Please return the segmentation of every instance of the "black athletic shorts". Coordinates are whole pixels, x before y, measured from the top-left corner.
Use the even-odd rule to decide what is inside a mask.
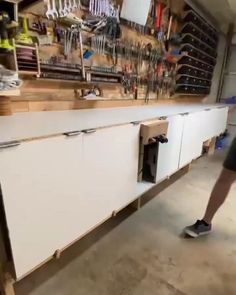
[[[224,168],[229,169],[227,170],[235,171],[236,173],[236,136],[232,143],[229,151],[224,163]]]

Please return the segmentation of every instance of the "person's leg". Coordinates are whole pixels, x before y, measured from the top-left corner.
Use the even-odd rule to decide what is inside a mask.
[[[225,201],[232,185],[236,180],[236,172],[224,168],[221,173],[215,185],[211,194],[207,208],[203,219],[207,224],[211,224],[213,218],[218,210]]]
[[[224,168],[221,173],[212,191],[210,199],[203,219],[198,221],[194,224],[185,228],[184,231],[186,234],[192,237],[197,237],[201,235],[207,234],[211,231],[213,218],[221,206],[225,201],[232,185],[236,180],[236,137],[231,146],[228,154],[224,163]]]

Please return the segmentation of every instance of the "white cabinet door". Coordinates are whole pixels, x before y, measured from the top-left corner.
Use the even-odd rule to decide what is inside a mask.
[[[167,120],[169,121],[168,134],[167,132],[168,143],[166,144],[159,144],[159,148],[157,165],[157,169],[156,182],[159,182],[176,172],[178,169],[179,163],[179,159],[181,147],[182,138],[184,122],[184,116],[179,115],[177,116],[169,117]]]
[[[192,162],[192,160],[197,158],[201,155],[202,151],[203,139],[202,132],[203,124],[199,118],[199,112],[195,112],[197,113],[191,113],[185,116],[184,117],[184,124],[182,142],[180,157],[179,166],[180,169],[184,167],[186,165]]]
[[[17,147],[0,150],[0,179],[6,214],[7,222],[17,278],[21,277],[54,254],[57,249],[61,249],[69,244],[84,233],[93,216],[86,210],[89,206],[83,191],[82,140],[82,134],[76,137],[70,138],[62,136],[56,138],[37,140],[23,143]]]
[[[228,107],[221,107],[216,109],[216,135],[219,135],[224,132],[227,127],[228,111]]]
[[[112,212],[120,209],[126,205],[135,198],[137,183],[139,143],[139,134],[140,126],[135,126],[131,124],[127,125],[103,129],[99,129],[94,133],[84,135],[84,141],[83,145],[84,153],[84,159],[83,159],[85,168],[84,173],[85,195],[88,199],[93,200],[93,204],[90,208],[90,214],[97,216],[97,223],[110,216],[111,216]]]
[[[216,113],[215,109],[208,109],[210,110],[205,110],[203,111],[198,113],[198,118],[200,125],[200,129],[202,136],[202,142],[204,142],[210,139],[215,136],[216,131],[215,122]]]
[[[218,136],[225,131],[227,122],[228,114],[228,109],[227,107],[223,107],[221,108],[216,108],[203,111],[198,113],[198,118],[200,123],[201,123],[200,127],[201,129],[203,142],[208,140],[212,138],[213,137]]]

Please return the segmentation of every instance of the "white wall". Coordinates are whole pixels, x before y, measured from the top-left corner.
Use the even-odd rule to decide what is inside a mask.
[[[228,66],[226,70],[227,71],[227,75],[225,77],[223,89],[222,98],[226,98],[232,96],[236,96],[236,44],[231,45],[231,49],[229,59]],[[236,39],[235,36],[234,39]],[[234,42],[236,41],[234,40],[233,40]]]

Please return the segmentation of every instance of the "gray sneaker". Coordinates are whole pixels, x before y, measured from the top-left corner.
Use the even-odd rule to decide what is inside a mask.
[[[196,220],[198,221],[194,224],[185,228],[184,231],[185,234],[191,237],[196,238],[200,236],[209,234],[210,233],[212,229],[212,225],[206,225],[206,223],[205,222],[201,220]]]

